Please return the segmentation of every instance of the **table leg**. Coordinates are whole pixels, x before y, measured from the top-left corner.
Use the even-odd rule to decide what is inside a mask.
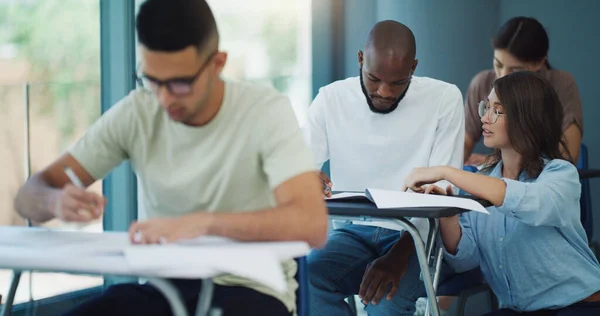
[[[432,256],[432,255],[436,240],[438,228],[438,223],[435,219],[431,218],[428,219],[429,224],[429,228],[427,246],[426,253],[427,251],[427,257],[429,261]],[[435,229],[430,229],[433,227]]]
[[[435,269],[433,282],[434,290],[438,291],[437,290],[437,287],[439,283],[439,281],[441,266],[443,258],[443,251],[442,247],[438,247],[438,253],[435,260]]]
[[[442,252],[440,247],[437,248],[435,247],[439,230],[439,222],[433,218],[429,218],[429,225],[430,229],[429,231],[428,238],[427,259],[431,262],[430,267],[434,269],[432,274],[434,291],[437,293],[437,287],[439,279],[439,273],[441,265],[441,258]],[[425,312],[425,315],[429,315],[430,307],[429,301],[427,301]],[[436,248],[436,255],[434,256],[432,255],[434,250]]]
[[[210,278],[202,279],[202,285],[198,300],[198,303],[196,308],[196,312],[195,316],[212,316],[213,312],[210,307],[211,307],[212,298],[214,291],[214,284]],[[217,311],[213,311],[217,314],[220,313]]]
[[[438,247],[436,258],[434,260],[435,270],[433,278],[433,287],[435,292],[437,293],[437,288],[439,281],[440,271],[443,258],[443,249],[440,247]],[[429,305],[429,301],[427,301],[426,307],[424,316],[425,315],[429,315],[430,306]]]
[[[22,272],[17,270],[13,270],[12,275],[11,284],[10,282],[9,290],[6,297],[6,300],[2,306],[2,310],[0,316],[10,316],[12,313],[13,304],[16,293],[20,280]]]
[[[433,285],[432,276],[430,273],[429,262],[423,240],[414,225],[407,220],[402,218],[393,220],[409,232],[413,238],[420,267],[429,303],[431,306],[433,316],[439,316],[439,307],[437,303],[435,290]],[[432,231],[435,231],[435,225],[430,225],[430,236],[434,235]],[[428,239],[428,245],[430,242]]]
[[[157,288],[166,298],[175,316],[188,316],[188,314],[184,303],[177,289],[167,280],[159,278],[151,278],[148,282]],[[214,290],[214,284],[210,278],[202,279],[202,284],[197,306],[195,316],[212,316],[208,312],[212,312],[211,308],[212,297]]]
[[[188,314],[184,303],[176,287],[174,286],[167,280],[159,278],[152,278],[147,281],[158,289],[165,297],[169,303],[172,310],[174,316],[188,316]]]

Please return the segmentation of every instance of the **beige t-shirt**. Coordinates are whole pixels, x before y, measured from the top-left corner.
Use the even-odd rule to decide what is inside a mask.
[[[582,104],[576,83],[572,75],[564,71],[544,68],[538,72],[543,77],[552,85],[556,92],[563,108],[563,122],[562,127],[564,132],[572,123],[577,125],[583,135],[583,125]],[[487,70],[479,73],[473,78],[469,86],[465,102],[465,116],[466,133],[473,141],[477,142],[482,135],[482,124],[478,112],[478,106],[479,102],[486,99],[491,91],[493,82],[496,80],[496,75],[494,70]]]
[[[124,160],[129,159],[141,185],[139,201],[148,218],[175,216],[196,212],[250,212],[276,206],[273,190],[285,181],[300,174],[316,171],[311,153],[305,143],[289,99],[271,88],[245,83],[226,82],[222,107],[213,120],[203,127],[191,127],[172,121],[161,107],[152,93],[143,89],[135,90],[106,112],[68,152],[96,179],[101,179]],[[290,311],[294,309],[296,284],[294,277],[297,269],[294,260],[283,263],[288,283],[288,293],[282,294],[253,281],[230,275],[219,276],[214,279],[215,284],[245,286],[275,297],[283,301]]]

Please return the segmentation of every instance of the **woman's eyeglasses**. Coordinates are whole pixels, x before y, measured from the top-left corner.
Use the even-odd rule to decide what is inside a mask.
[[[498,117],[503,116],[505,116],[505,114],[499,111],[497,108],[490,106],[488,101],[483,100],[479,102],[478,111],[480,117],[483,118],[487,113],[490,123],[492,124],[496,123],[498,119]]]

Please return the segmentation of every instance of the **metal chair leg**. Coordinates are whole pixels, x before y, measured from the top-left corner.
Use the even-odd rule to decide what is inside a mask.
[[[10,285],[9,290],[6,297],[6,302],[2,305],[2,309],[0,313],[0,316],[10,316],[12,312],[12,309],[16,292],[17,289],[19,284],[22,272],[21,271],[13,270],[13,273]]]
[[[356,296],[352,295],[347,298],[348,305],[350,306],[350,307],[352,315],[357,315],[358,312],[356,306],[356,302],[355,297]]]

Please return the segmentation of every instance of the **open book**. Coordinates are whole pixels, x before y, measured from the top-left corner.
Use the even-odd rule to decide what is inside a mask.
[[[325,200],[356,201],[369,201],[373,203],[380,209],[416,207],[455,207],[478,212],[489,214],[485,207],[476,201],[468,198],[407,192],[378,189],[366,189],[365,192],[344,192],[335,194]]]

